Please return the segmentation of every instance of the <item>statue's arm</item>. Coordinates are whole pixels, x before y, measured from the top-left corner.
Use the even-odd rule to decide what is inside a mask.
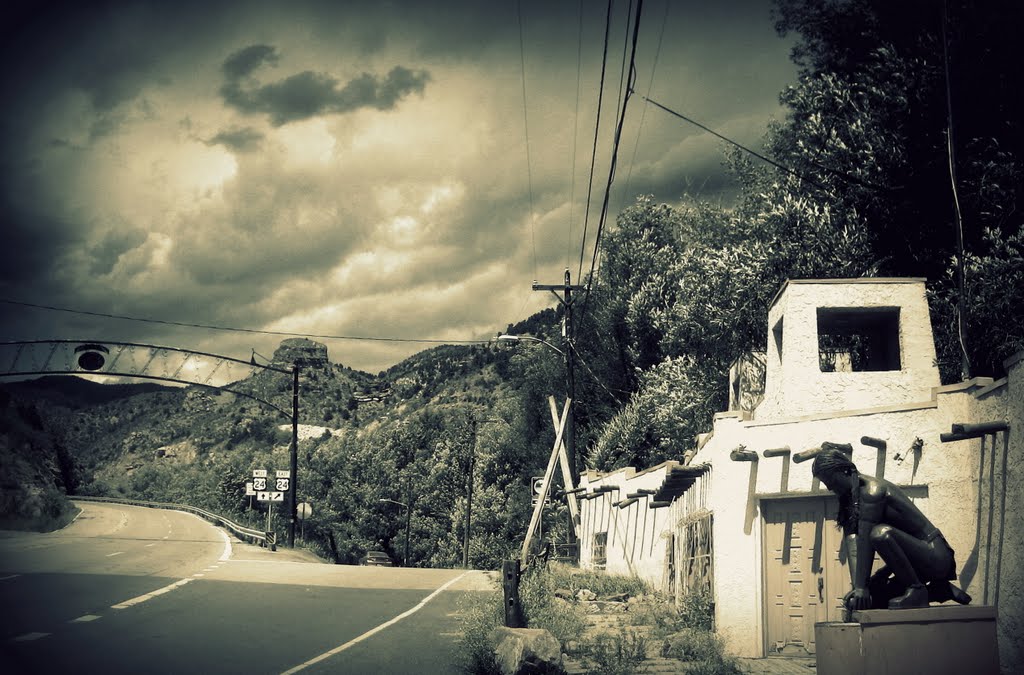
[[[863,609],[870,606],[870,595],[867,588],[875,553],[871,540],[871,532],[874,527],[881,523],[884,512],[884,491],[878,484],[869,484],[862,489],[860,512],[859,518],[855,528],[851,528],[847,535],[847,550],[853,588],[851,595],[852,609]]]

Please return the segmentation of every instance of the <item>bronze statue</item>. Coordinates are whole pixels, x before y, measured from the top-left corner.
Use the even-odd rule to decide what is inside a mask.
[[[886,480],[860,474],[852,461],[837,447],[824,444],[820,453],[815,457],[811,473],[840,498],[836,525],[844,531],[853,587],[843,600],[847,611],[877,608],[902,609],[928,606],[929,602],[943,602],[951,599],[961,604],[968,604],[972,598],[950,582],[956,578],[956,565],[953,551],[940,532],[900,488]],[[871,570],[876,551],[885,564],[872,575]]]

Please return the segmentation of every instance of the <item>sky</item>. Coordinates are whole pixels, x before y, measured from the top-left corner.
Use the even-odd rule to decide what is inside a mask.
[[[16,3],[3,11],[0,134],[0,341],[63,339],[136,342],[249,358],[253,350],[268,357],[287,334],[306,335],[328,346],[331,361],[375,374],[435,344],[485,341],[558,300],[531,285],[562,283],[567,268],[575,284],[589,269],[611,161],[623,63],[630,57],[628,2],[617,0],[612,8],[600,122],[598,112],[607,4],[590,0],[498,2],[150,2]],[[750,147],[758,148],[769,121],[784,118],[778,95],[797,80],[788,41],[775,33],[768,0],[647,0],[643,5],[636,48],[634,90],[626,109],[607,221],[642,194],[670,204],[692,196],[727,204],[736,187],[722,168],[724,142],[642,100],[648,97]]]

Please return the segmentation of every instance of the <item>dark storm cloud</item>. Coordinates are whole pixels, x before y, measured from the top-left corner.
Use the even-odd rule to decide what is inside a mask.
[[[251,79],[254,72],[265,63],[277,63],[278,57],[275,48],[265,45],[253,45],[231,55],[222,66],[227,82],[219,89],[223,100],[229,105],[246,114],[268,114],[272,123],[277,126],[327,113],[343,113],[366,107],[384,110],[393,108],[400,99],[411,93],[422,93],[431,76],[424,70],[415,71],[397,65],[383,78],[367,73],[363,73],[344,84],[330,75],[306,70],[276,82],[260,85]]]
[[[251,151],[257,149],[264,138],[264,135],[258,131],[250,127],[225,129],[207,141],[207,145],[223,145],[233,150],[241,152]]]

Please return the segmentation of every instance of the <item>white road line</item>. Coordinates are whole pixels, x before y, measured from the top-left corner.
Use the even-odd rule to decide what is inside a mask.
[[[13,579],[22,575],[18,574],[11,574],[11,575],[0,577],[0,581],[3,581]]]
[[[223,539],[225,544],[225,547],[219,560],[219,562],[223,562],[229,560],[232,554],[232,547],[230,539],[227,535],[223,530],[218,528],[218,531]]]
[[[146,547],[151,547],[156,545],[155,541],[154,543],[147,544]]]
[[[167,586],[111,606],[114,609],[125,609],[141,603],[180,587],[193,580],[191,577],[182,579]]]
[[[87,614],[72,620],[68,623],[78,623],[89,622],[102,618],[99,615]]]
[[[106,558],[107,557],[112,557],[114,556],[123,554],[123,552],[115,552],[110,554],[107,554]]]
[[[50,633],[36,632],[32,632],[13,638],[13,641],[22,642],[36,640],[50,635]]]
[[[431,600],[452,585],[464,577],[469,572],[464,572],[458,576],[450,580],[434,591],[417,605],[403,613],[361,635],[354,639],[316,657],[283,672],[282,675],[290,675],[342,652],[388,627],[415,613],[421,609]]]

